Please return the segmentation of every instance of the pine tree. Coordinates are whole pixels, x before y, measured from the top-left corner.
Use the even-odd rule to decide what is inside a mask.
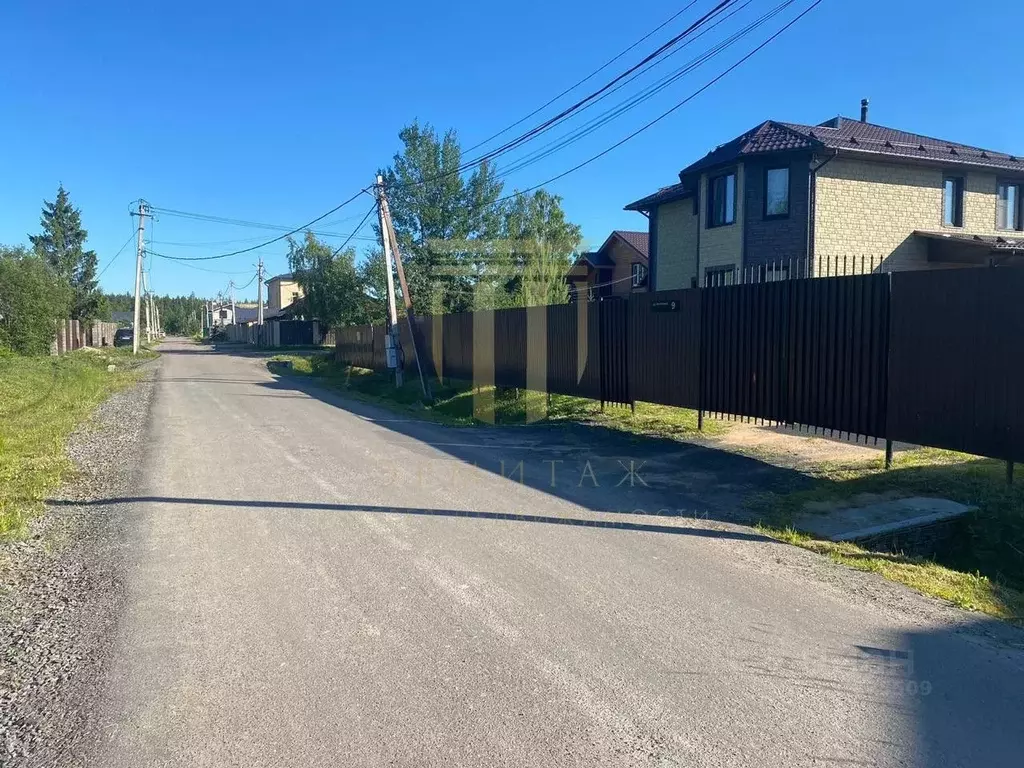
[[[67,191],[60,184],[55,201],[44,203],[41,219],[42,234],[29,236],[35,252],[51,266],[57,276],[71,287],[73,296],[70,310],[72,319],[86,320],[95,318],[99,312],[100,296],[97,287],[97,257],[94,251],[85,251],[83,247],[88,235],[87,231],[82,227],[80,211],[71,204]]]

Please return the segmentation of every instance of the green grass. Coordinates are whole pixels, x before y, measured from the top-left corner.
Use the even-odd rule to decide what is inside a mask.
[[[50,491],[68,477],[72,467],[64,449],[67,438],[107,396],[137,380],[137,373],[131,369],[137,364],[129,352],[119,348],[96,352],[80,351],[58,358],[0,354],[0,537],[15,537],[24,534],[29,518],[42,508],[42,501]],[[145,352],[139,354],[141,360],[156,357],[155,353]],[[107,366],[112,363],[118,366],[115,372],[107,372]]]
[[[885,471],[881,459],[872,462],[823,464],[818,467],[813,488],[792,493],[768,494],[752,499],[749,506],[760,516],[764,530],[775,537],[828,555],[834,559],[857,569],[872,571],[969,610],[976,610],[1005,619],[1024,620],[1024,483],[1005,484],[1005,462],[934,449],[921,449],[896,455],[892,470]],[[810,502],[843,502],[862,495],[880,495],[892,497],[925,496],[947,498],[977,507],[967,520],[962,537],[933,560],[870,552],[852,545],[820,541],[791,530],[793,518]]]
[[[268,364],[274,372],[314,376],[327,385],[361,399],[448,425],[466,426],[491,419],[475,419],[474,392],[471,382],[446,380],[443,386],[432,380],[434,401],[425,406],[418,375],[406,375],[402,389],[395,389],[393,375],[336,364],[329,354],[292,353],[272,356]],[[635,415],[627,408],[609,405],[603,413],[599,402],[584,398],[552,394],[549,401],[545,394],[527,390],[488,386],[480,391],[482,400],[493,403],[493,424],[525,424],[533,416],[546,413],[545,421],[572,421],[600,425],[637,434],[662,437],[697,435],[697,412],[686,409],[638,402]],[[714,435],[727,428],[722,423],[706,420],[704,435]],[[290,370],[282,366],[282,362],[291,362]],[[483,413],[488,413],[492,408],[485,405]]]

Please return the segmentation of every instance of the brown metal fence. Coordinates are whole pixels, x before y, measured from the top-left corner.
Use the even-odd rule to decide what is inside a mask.
[[[779,270],[765,270],[704,288],[635,295],[629,298],[531,309],[511,309],[416,319],[420,355],[428,372],[451,378],[539,389],[609,402],[642,401],[693,408],[707,414],[761,420],[855,437],[896,440],[1024,461],[1024,356],[1020,355],[1024,331],[1024,268],[1002,268],[880,273],[868,259],[836,264],[836,271],[860,273],[813,279],[804,265],[786,265],[786,279],[776,279]],[[337,329],[338,360],[377,370],[384,370],[384,328],[366,327]],[[403,328],[403,345],[411,350],[408,331]],[[404,365],[415,365],[410,350]],[[538,358],[546,363],[537,374]]]

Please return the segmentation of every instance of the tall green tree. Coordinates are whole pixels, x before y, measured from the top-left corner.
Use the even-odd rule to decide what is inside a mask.
[[[515,295],[517,306],[529,306],[564,303],[568,301],[568,287],[565,279],[583,235],[580,226],[570,223],[561,205],[562,198],[541,189],[529,194],[518,194],[506,203],[503,213],[504,241],[508,247],[507,261],[517,276],[510,291]]]
[[[11,248],[0,246],[0,348],[24,354],[44,354],[48,352],[56,331],[57,321],[68,316],[71,291],[67,284],[57,276],[49,264],[37,255],[22,247]]]
[[[382,172],[415,310],[422,313],[438,310],[459,311],[471,306],[478,259],[474,241],[497,237],[501,219],[495,203],[501,195],[502,185],[490,164],[483,163],[470,174],[460,173],[462,153],[455,131],[449,130],[441,138],[432,127],[414,122],[399,133],[404,148],[394,156],[392,166]]]
[[[293,275],[303,290],[306,312],[309,317],[334,325],[348,325],[364,322],[364,294],[355,265],[355,252],[353,248],[335,254],[329,245],[319,240],[308,231],[301,243],[289,237],[288,261]]]
[[[41,219],[42,232],[38,235],[30,235],[30,240],[36,253],[50,265],[56,275],[70,286],[72,293],[70,315],[72,319],[87,320],[96,318],[100,311],[100,294],[98,290],[97,259],[95,251],[83,249],[88,233],[82,226],[80,210],[74,207],[66,190],[60,184],[55,201],[44,203]]]

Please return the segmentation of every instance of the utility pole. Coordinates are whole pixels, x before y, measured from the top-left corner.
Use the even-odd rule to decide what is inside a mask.
[[[406,311],[406,317],[424,398],[428,402],[433,400],[430,385],[424,373],[418,350],[418,344],[416,336],[415,320],[410,292],[405,276],[396,234],[393,227],[387,200],[382,183],[379,188],[382,213],[387,229],[386,239],[390,239],[401,288],[403,292],[403,298]]]
[[[231,307],[231,320],[232,324],[236,324],[236,309],[234,289],[235,288],[233,280],[229,282],[230,293]]]
[[[257,279],[258,291],[257,295],[258,301],[258,317],[257,324],[261,327],[264,323],[263,294],[263,271],[264,267],[262,257],[259,257],[257,267]]]
[[[143,259],[144,251],[143,246],[144,224],[145,219],[148,215],[148,206],[145,201],[139,200],[138,211],[131,214],[139,216],[139,223],[137,235],[137,257],[135,281],[135,288],[133,334],[133,354],[138,354],[140,345],[140,307]]]
[[[143,272],[144,286],[147,301],[146,312],[146,325],[147,343],[151,343],[152,339],[153,315],[153,310],[152,297],[148,282],[148,274]]]
[[[396,387],[401,388],[403,384],[403,372],[401,362],[399,358],[399,334],[394,283],[392,268],[392,259],[389,232],[386,220],[387,211],[384,193],[382,176],[378,174],[375,187],[378,205],[378,211],[385,264],[389,324],[386,345],[388,366],[395,368]]]

